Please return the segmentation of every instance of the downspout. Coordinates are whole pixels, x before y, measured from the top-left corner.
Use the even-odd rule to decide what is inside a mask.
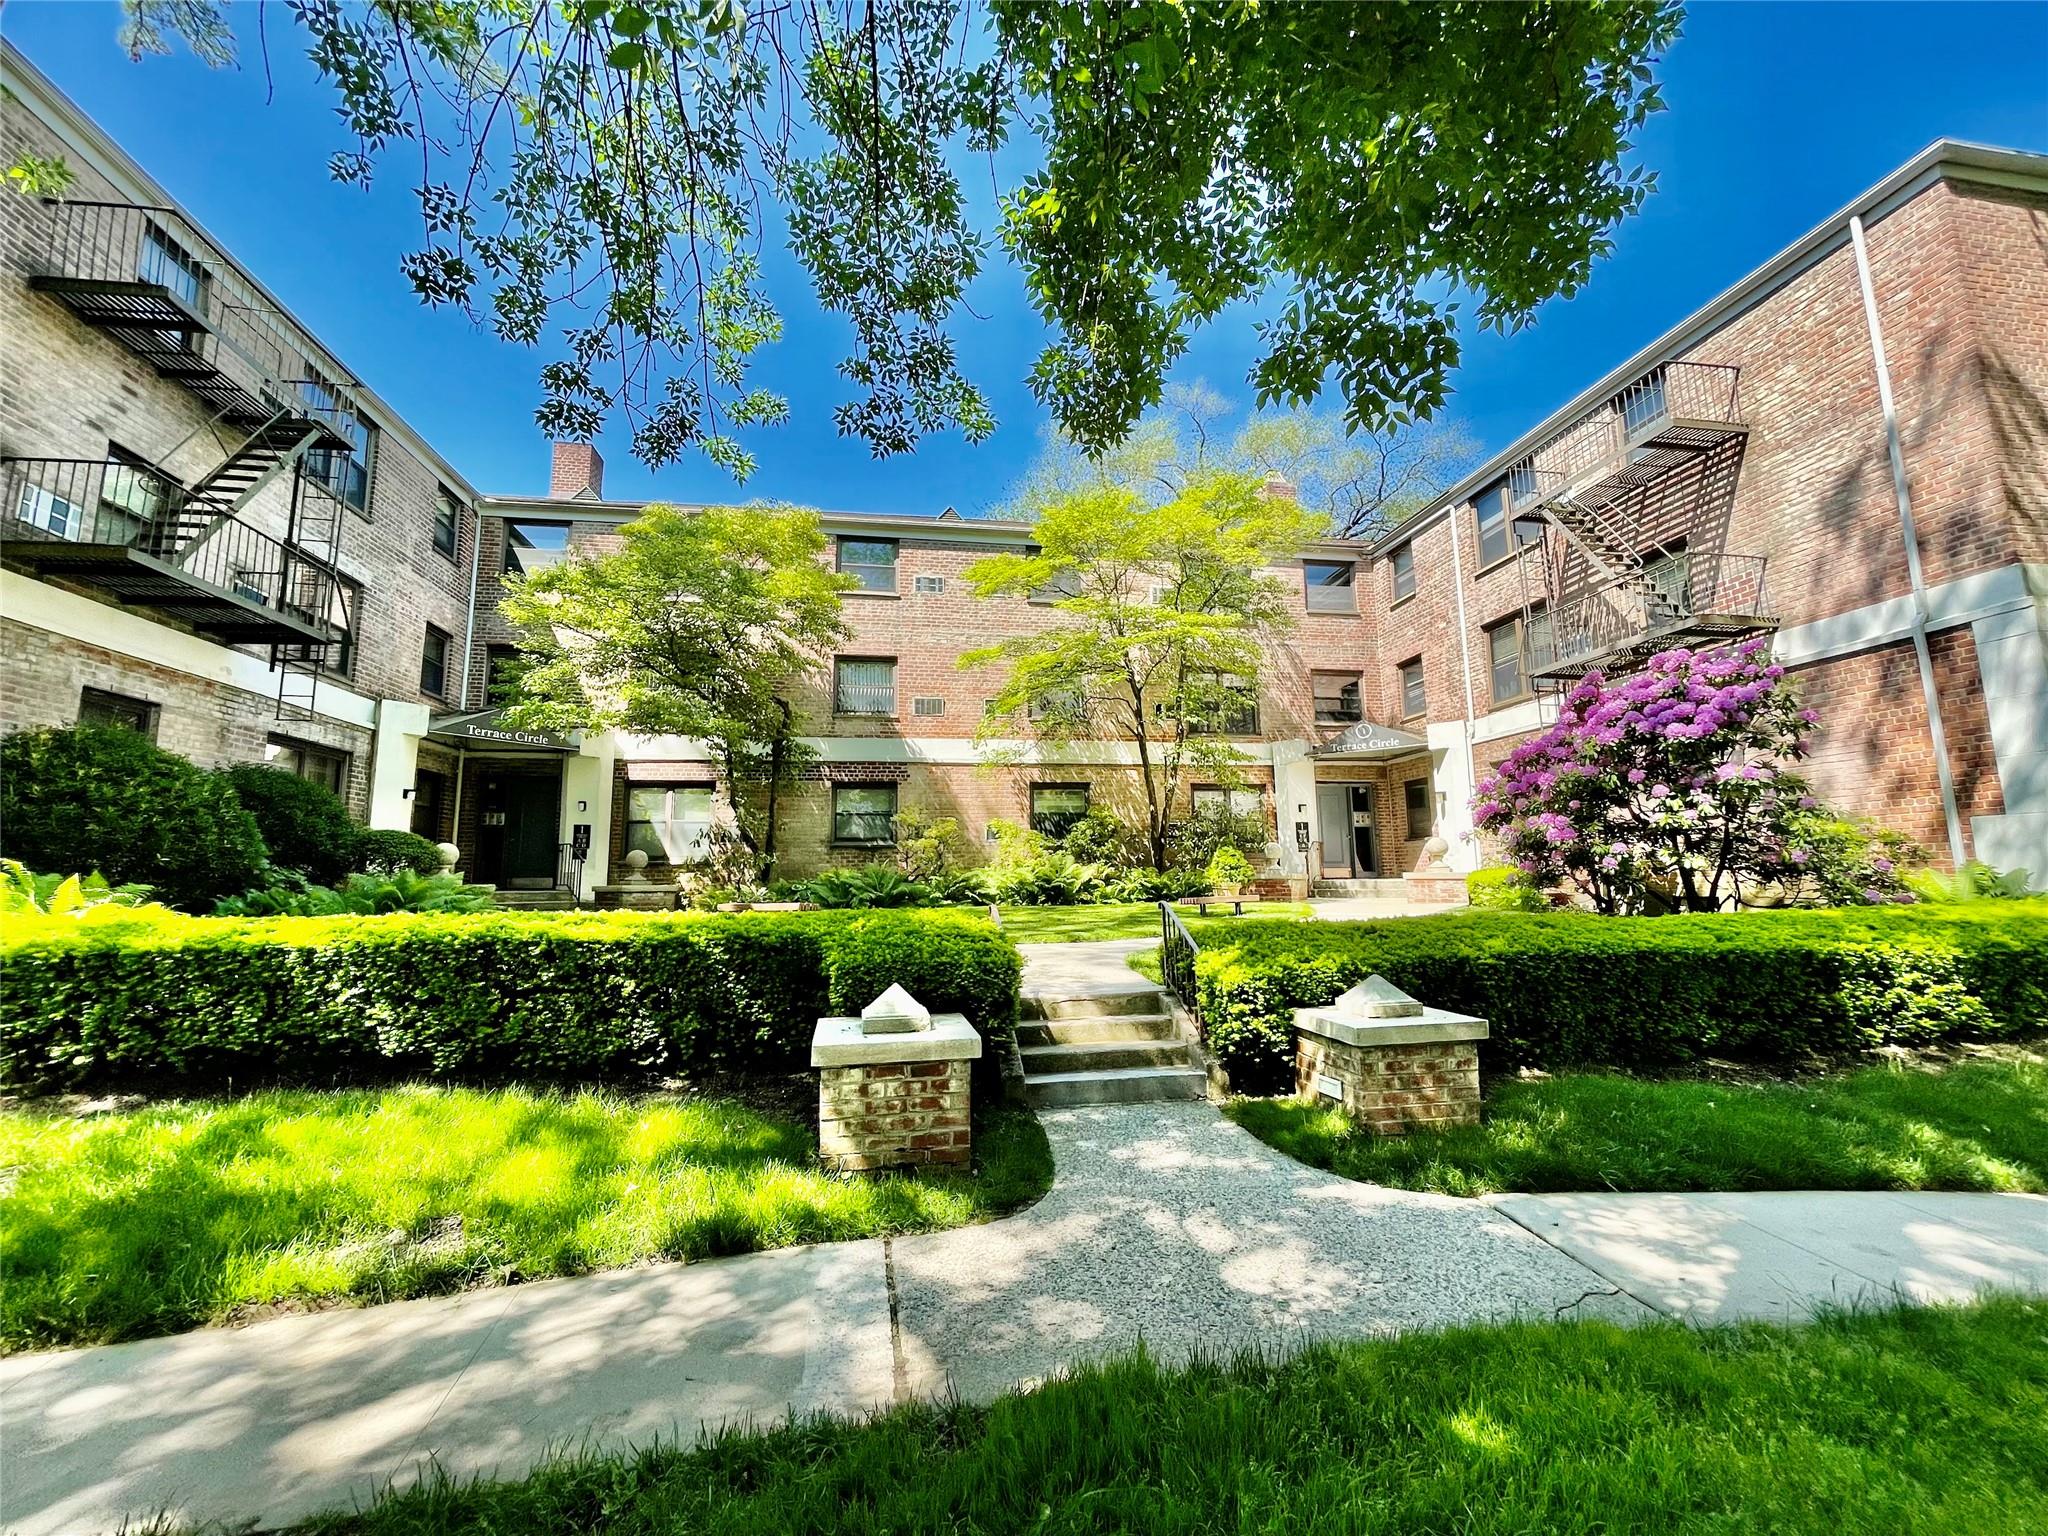
[[[1851,215],[1849,227],[1875,370],[1911,590],[1912,608],[1912,639],[1921,683],[1953,867],[1960,869],[1966,861],[1963,832],[1928,639],[1929,608],[1899,428],[1861,216]]]
[[[461,707],[466,710],[469,704],[468,691],[471,685],[473,656],[483,519],[481,514],[472,509],[474,527],[472,543],[472,558],[469,576],[463,662],[463,683]],[[483,703],[489,703],[487,691]]]
[[[1474,738],[1476,733],[1476,715],[1472,682],[1472,666],[1463,578],[1461,544],[1458,528],[1461,512],[1454,506],[1446,515],[1452,544],[1455,606],[1457,619],[1464,707],[1463,723],[1463,754],[1468,790],[1467,813],[1469,817],[1471,799],[1477,796]]]

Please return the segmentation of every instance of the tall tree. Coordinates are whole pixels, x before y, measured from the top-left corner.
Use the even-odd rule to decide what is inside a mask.
[[[966,653],[962,667],[1008,666],[979,731],[984,742],[1027,726],[1042,740],[1060,744],[1087,736],[1131,745],[1145,799],[1147,846],[1156,868],[1167,867],[1169,825],[1191,772],[1234,783],[1241,757],[1227,737],[1231,717],[1256,704],[1266,641],[1291,622],[1290,591],[1268,568],[1328,531],[1326,521],[1287,498],[1268,498],[1248,476],[1201,476],[1167,499],[1150,501],[1113,485],[1080,491],[1050,502],[1038,514],[1034,551],[991,556],[968,567],[965,576],[979,597],[1051,595],[1058,619],[1043,630]]]
[[[1449,417],[1381,430],[1348,428],[1338,414],[1302,408],[1257,410],[1239,420],[1234,403],[1202,382],[1168,384],[1161,406],[1147,413],[1123,441],[1093,454],[1053,427],[1040,453],[999,509],[1001,514],[1029,521],[1048,502],[1080,490],[1116,485],[1144,498],[1171,497],[1201,475],[1228,473],[1286,479],[1301,504],[1328,517],[1334,532],[1346,537],[1375,538],[1423,508],[1478,457],[1477,443],[1462,424]]]
[[[1334,372],[1348,425],[1376,430],[1436,411],[1459,353],[1452,312],[1462,300],[1484,328],[1515,329],[1548,297],[1575,292],[1651,182],[1625,162],[1642,122],[1661,106],[1650,66],[1678,33],[1673,0],[1325,4],[1299,0],[783,0],[754,9],[723,0],[288,0],[312,61],[334,88],[349,143],[329,162],[334,176],[360,183],[391,158],[416,185],[424,237],[403,264],[423,303],[456,306],[529,346],[561,327],[561,351],[542,366],[539,424],[554,437],[589,437],[622,411],[651,465],[697,448],[743,477],[754,464],[733,431],[784,419],[785,401],[747,382],[748,361],[782,329],[757,252],[779,227],[813,279],[819,303],[852,323],[839,428],[890,454],[948,428],[978,439],[994,427],[987,399],[962,369],[952,329],[994,237],[1012,257],[1053,336],[1028,376],[1033,393],[1074,441],[1098,450],[1131,432],[1199,328],[1235,305],[1283,292],[1249,374],[1260,404],[1310,402]],[[180,34],[209,62],[231,52],[235,14],[224,0],[124,0],[135,57]],[[970,204],[963,177],[993,180],[997,148],[1035,165],[984,217]]]
[[[616,552],[570,557],[510,582],[501,609],[517,630],[524,661],[505,719],[519,727],[541,729],[612,728],[645,735],[676,735],[704,741],[714,753],[738,833],[766,879],[776,855],[777,801],[807,759],[789,696],[846,634],[839,595],[853,583],[825,567],[826,540],[815,512],[761,507],[683,509],[654,505],[622,528]]]

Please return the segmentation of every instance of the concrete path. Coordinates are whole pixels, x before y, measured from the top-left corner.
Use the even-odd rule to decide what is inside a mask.
[[[687,1266],[663,1265],[93,1349],[17,1356],[0,1363],[0,1528],[28,1535],[104,1532],[151,1513],[269,1525],[357,1500],[434,1462],[454,1473],[516,1475],[554,1446],[639,1444],[729,1421],[774,1422],[790,1410],[848,1412],[951,1390],[976,1400],[1143,1340],[1164,1358],[1515,1316],[1778,1316],[1891,1291],[1924,1300],[1990,1287],[2048,1292],[2048,1200],[1986,1196],[1525,1197],[1473,1203],[1335,1180],[1291,1162],[1199,1103],[1099,1107],[1046,1115],[1059,1179],[1039,1205],[999,1223],[929,1236],[807,1248]]]
[[[1156,985],[1129,968],[1127,956],[1157,948],[1157,937],[1143,939],[1086,941],[1070,943],[1026,943],[1017,946],[1024,965],[1019,989],[1025,994],[1069,998],[1119,994],[1135,988]]]

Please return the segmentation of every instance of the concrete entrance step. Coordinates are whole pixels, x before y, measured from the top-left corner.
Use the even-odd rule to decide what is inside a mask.
[[[1154,1067],[1095,1070],[1057,1073],[1025,1080],[1028,1101],[1036,1108],[1053,1108],[1116,1103],[1187,1101],[1202,1099],[1207,1091],[1206,1074],[1193,1067],[1161,1068]]]
[[[1073,1072],[1113,1070],[1148,1067],[1177,1068],[1188,1065],[1186,1045],[1178,1039],[1164,1040],[1113,1040],[1076,1044],[1054,1044],[1022,1048],[1020,1054],[1027,1081]]]
[[[1141,985],[1127,989],[1091,991],[1077,995],[1065,991],[1055,994],[1026,990],[1021,997],[1021,1012],[1026,1019],[1056,1020],[1157,1015],[1169,1012],[1169,1006],[1161,989]]]
[[[1120,1041],[1166,1040],[1177,1038],[1174,1020],[1167,1013],[1119,1015],[1077,1019],[1023,1020],[1017,1026],[1017,1036],[1020,1047],[1030,1047]]]
[[[574,896],[567,890],[501,890],[495,891],[492,897],[493,904],[501,908],[515,910],[575,910],[578,904]]]
[[[1312,883],[1312,895],[1325,898],[1367,897],[1405,898],[1408,894],[1406,882],[1398,878],[1320,879]]]

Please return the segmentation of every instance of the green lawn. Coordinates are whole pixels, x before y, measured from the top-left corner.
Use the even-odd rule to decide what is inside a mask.
[[[1166,1371],[1132,1358],[984,1407],[905,1408],[872,1422],[813,1421],[762,1433],[729,1433],[703,1450],[555,1463],[523,1482],[481,1487],[439,1483],[300,1527],[308,1536],[673,1536],[799,1532],[924,1536],[958,1533],[1300,1533],[1336,1536],[1614,1536],[1642,1532],[1732,1536],[2036,1536],[2048,1527],[2048,1303],[1998,1300],[1972,1308],[1837,1316],[1802,1329],[1524,1323],[1318,1348],[1289,1362]]]
[[[2048,1191],[2048,1057],[2016,1051],[1938,1070],[1880,1065],[1798,1083],[1763,1085],[1574,1074],[1536,1081],[1499,1080],[1489,1084],[1483,1125],[1383,1139],[1357,1127],[1339,1111],[1290,1100],[1240,1100],[1229,1107],[1232,1118],[1266,1142],[1303,1162],[1363,1181],[1461,1195],[1496,1192],[1846,1189]]]
[[[1074,942],[1095,940],[1156,938],[1159,933],[1159,917],[1155,903],[1066,906],[1001,906],[1002,929],[1016,943]],[[1248,906],[1246,916],[1277,918],[1307,918],[1312,915],[1308,904],[1275,901]],[[1192,906],[1181,909],[1185,919],[1195,919]],[[1229,921],[1228,908],[1212,908],[1212,913],[1223,912],[1222,921]]]
[[[0,1115],[0,1349],[108,1341],[180,1330],[270,1302],[339,1298],[375,1302],[664,1258],[693,1259],[793,1244],[950,1227],[986,1219],[1033,1200],[1051,1184],[1051,1156],[1036,1120],[1024,1111],[996,1111],[977,1119],[977,1170],[874,1179],[833,1177],[817,1169],[809,1127],[735,1102],[416,1086],[370,1091],[261,1093],[230,1100],[169,1102],[88,1118],[24,1109]]]

